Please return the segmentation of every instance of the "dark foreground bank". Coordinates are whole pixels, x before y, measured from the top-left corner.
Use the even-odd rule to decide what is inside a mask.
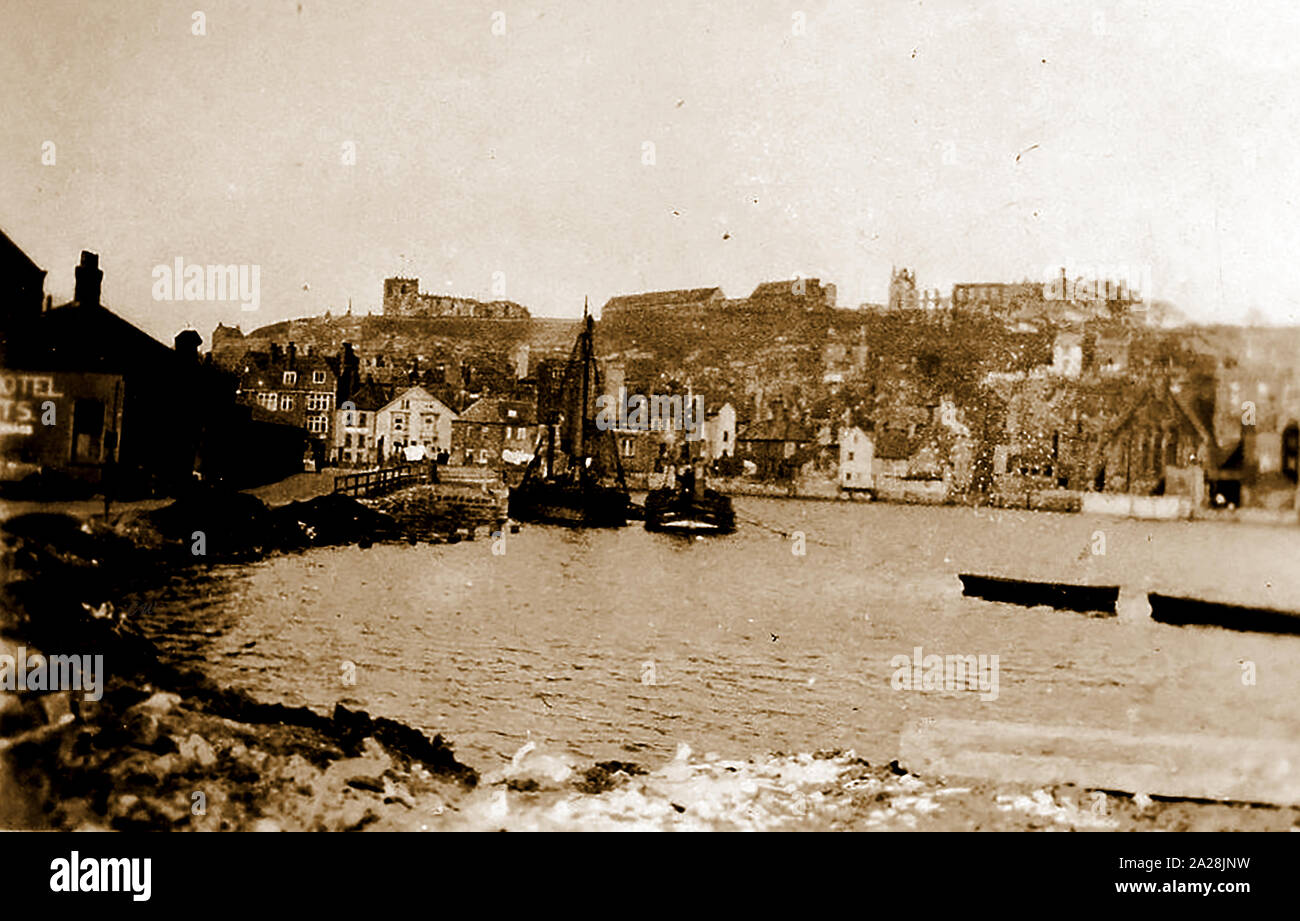
[[[338,706],[330,714],[260,702],[213,684],[205,675],[161,662],[154,645],[136,631],[123,597],[184,571],[331,544],[418,539],[402,521],[346,497],[328,496],[271,509],[246,494],[202,491],[154,511],[82,522],[64,515],[28,514],[3,525],[3,594],[0,598],[0,654],[31,668],[11,677],[0,699],[0,827],[151,829],[356,829],[420,807],[436,810],[476,784],[477,773],[456,759],[449,745],[401,724]],[[87,667],[73,688],[35,677],[40,656],[80,656]],[[91,663],[103,660],[97,676]],[[426,531],[425,539],[446,539]]]

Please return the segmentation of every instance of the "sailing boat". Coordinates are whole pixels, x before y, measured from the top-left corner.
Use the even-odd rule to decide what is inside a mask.
[[[599,370],[595,361],[593,343],[594,323],[584,300],[583,326],[573,349],[560,392],[560,409],[546,406],[542,418],[546,429],[519,485],[510,489],[509,515],[517,521],[587,527],[620,527],[626,524],[629,511],[628,490],[612,433],[601,431],[594,422],[593,397],[600,392]]]

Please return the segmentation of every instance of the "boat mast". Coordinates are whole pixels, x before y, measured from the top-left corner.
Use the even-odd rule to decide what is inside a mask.
[[[587,297],[584,297],[584,322],[582,334],[582,389],[581,416],[578,429],[579,445],[577,456],[581,459],[580,476],[582,483],[586,483],[588,473],[586,461],[587,450],[586,437],[586,430],[589,393],[589,369],[592,358],[592,320],[589,313]]]

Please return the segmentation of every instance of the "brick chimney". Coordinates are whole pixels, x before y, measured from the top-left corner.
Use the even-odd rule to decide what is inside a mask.
[[[79,265],[75,268],[75,302],[81,306],[100,306],[102,280],[103,274],[99,267],[97,254],[86,251],[82,251]]]
[[[296,369],[296,363],[297,351],[295,343],[291,341],[287,344],[286,353],[287,367],[291,370]]]
[[[189,362],[197,362],[198,354],[198,349],[202,341],[201,335],[196,330],[188,329],[177,334],[174,339],[174,349],[178,356]]]

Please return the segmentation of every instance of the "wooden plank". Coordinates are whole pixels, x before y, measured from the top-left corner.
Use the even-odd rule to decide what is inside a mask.
[[[922,721],[905,729],[900,741],[900,762],[916,774],[1048,785],[1070,783],[1086,788],[1172,797],[1283,805],[1300,804],[1300,744],[1295,742],[1189,734],[1154,734],[1073,726],[1046,726],[1023,723],[937,719]]]

